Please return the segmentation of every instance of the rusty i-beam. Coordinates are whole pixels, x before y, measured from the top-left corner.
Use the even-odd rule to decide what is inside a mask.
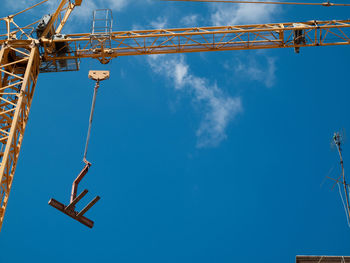
[[[83,160],[85,166],[74,181],[72,187],[70,202],[67,206],[54,199],[50,199],[49,204],[50,205],[74,219],[88,227],[91,228],[93,227],[94,223],[93,221],[85,217],[84,218],[84,214],[95,204],[101,199],[97,196],[79,212],[74,209],[76,205],[88,192],[87,188],[77,196],[78,185],[87,173],[91,165],[91,164],[86,158],[92,123],[97,91],[99,87],[99,82],[109,78],[109,71],[89,71],[89,78],[96,81],[92,103],[89,121],[89,125],[86,142]]]

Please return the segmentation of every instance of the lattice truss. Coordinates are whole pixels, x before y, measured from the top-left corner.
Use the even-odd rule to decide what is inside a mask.
[[[297,48],[311,46],[344,45],[350,45],[350,20],[335,20],[333,21],[315,21],[300,23],[288,23],[240,26],[210,27],[137,31],[112,32],[110,36],[106,36],[105,39],[101,38],[97,41],[91,41],[91,36],[89,33],[85,34],[71,34],[66,36],[64,43],[69,47],[70,52],[65,54],[65,56],[59,56],[51,51],[53,46],[63,42],[49,40],[47,39],[43,41],[44,51],[43,57],[48,61],[52,61],[60,59],[67,59],[89,57],[99,59],[102,63],[106,63],[111,59],[118,56],[160,54],[213,51],[228,50],[260,49],[273,48],[283,48],[292,47]]]
[[[54,21],[52,25],[56,34],[60,33],[63,27],[67,21],[75,6],[80,6],[82,1],[83,0],[74,0],[74,2],[71,0],[64,0],[66,1],[62,1],[54,15],[53,14],[52,20]]]
[[[10,17],[1,18],[0,21],[0,42],[2,45],[5,41],[10,40],[29,40],[33,39],[33,33],[35,30],[37,24],[38,24],[39,20],[25,26],[20,26],[14,21],[14,17],[12,16],[8,16]]]
[[[0,228],[1,228],[10,192],[22,142],[25,129],[27,122],[34,91],[39,71],[39,66],[40,62],[38,49],[30,40],[26,43],[8,44],[1,49],[0,54]]]

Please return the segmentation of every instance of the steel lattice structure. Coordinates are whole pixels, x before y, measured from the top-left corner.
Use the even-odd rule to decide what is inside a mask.
[[[31,104],[39,72],[40,60],[38,48],[34,42],[28,41],[25,43],[9,43],[3,46],[0,53],[0,59],[1,63],[0,68],[0,137],[0,158],[1,162],[0,169],[1,188],[0,193],[0,228],[2,225],[5,213],[17,163],[25,129],[27,122]]]
[[[350,20],[336,20],[332,21],[314,21],[299,23],[288,23],[214,27],[205,27],[135,31],[130,31],[112,32],[110,36],[101,37],[97,43],[91,44],[91,34],[73,34],[67,35],[64,41],[69,47],[70,52],[64,53],[64,56],[57,56],[52,50],[53,45],[62,41],[45,39],[43,41],[43,57],[47,61],[54,61],[63,59],[94,58],[101,60],[101,62],[106,63],[111,59],[120,56],[122,56],[181,53],[215,51],[258,49],[285,48],[295,48],[315,46],[344,45],[349,45],[350,41]],[[302,37],[296,41],[295,36],[295,31],[302,32]]]

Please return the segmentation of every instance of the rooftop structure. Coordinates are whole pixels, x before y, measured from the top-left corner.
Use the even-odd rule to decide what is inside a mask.
[[[299,255],[301,256],[296,256],[296,263],[350,263],[350,256],[307,256]]]

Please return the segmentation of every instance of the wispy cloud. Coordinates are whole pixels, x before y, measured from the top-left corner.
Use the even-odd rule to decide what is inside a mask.
[[[107,1],[103,1],[107,7],[104,7],[106,8],[108,7],[109,8],[116,11],[120,11],[126,7],[130,2],[130,0],[129,1],[125,0],[105,0]]]
[[[199,104],[201,109],[203,109],[204,116],[196,132],[197,138],[197,147],[214,147],[220,144],[226,137],[226,131],[228,124],[243,110],[240,97],[236,97],[234,98],[227,95],[214,84],[211,84],[208,79],[196,76],[190,72],[189,66],[186,62],[184,56],[171,56],[157,55],[148,57],[148,61],[153,71],[161,75],[165,76],[173,82],[175,89],[185,91],[192,95],[194,103]]]
[[[93,11],[97,9],[111,9],[113,13],[119,12],[125,9],[131,1],[123,0],[91,0],[87,1],[83,1],[81,6],[76,7],[69,20],[65,28],[65,32],[69,32],[74,31],[83,27],[86,31],[91,30],[91,22],[93,18]],[[61,0],[50,0],[47,5],[52,14],[55,10]]]
[[[166,27],[167,23],[167,18],[165,17],[158,17],[158,18],[150,23],[150,24],[153,30],[154,29],[162,29]]]
[[[191,14],[189,15],[188,15],[184,17],[180,20],[180,23],[183,25],[191,27],[198,26],[197,24],[198,24],[199,19],[199,15],[195,14]]]
[[[281,10],[278,6],[274,5],[252,4],[212,4],[210,8],[211,12],[211,20],[212,24],[218,26],[243,24],[266,23],[270,22]],[[274,85],[276,78],[276,62],[275,58],[267,56],[266,53],[256,51],[254,55],[246,56],[242,59],[238,57],[235,57],[233,62],[226,63],[226,69],[232,71],[232,67],[236,75],[250,80],[262,82],[266,87],[270,87]]]
[[[74,27],[72,28],[76,27],[73,25],[77,25],[89,22],[89,24],[90,24],[93,18],[93,11],[99,8],[99,6],[93,1],[84,1],[82,5],[78,7],[77,6],[71,16],[69,26]]]
[[[158,17],[154,20],[150,22],[146,25],[137,24],[133,24],[132,29],[133,30],[142,30],[151,29],[149,30],[158,29],[163,29],[167,27],[168,25],[168,18],[164,16],[162,17]]]
[[[236,115],[242,111],[242,106],[241,99],[238,97],[233,98],[225,95],[215,84],[211,86],[207,84],[207,80],[193,76],[192,84],[195,92],[195,97],[198,102],[203,102],[207,107],[204,118],[201,123],[199,128],[196,133],[199,139],[197,145],[198,147],[217,146],[222,140],[226,139],[226,129],[229,123]]]
[[[85,30],[83,31],[89,31],[91,23],[93,11],[97,9],[102,9],[106,8],[110,9],[114,12],[119,12],[125,9],[133,0],[84,0],[81,6],[76,7],[67,23],[65,27],[65,31],[73,31],[84,26]],[[22,10],[35,4],[39,1],[37,0],[0,0],[4,2],[2,2],[10,12],[16,12]],[[29,11],[32,14],[43,16],[47,14],[53,14],[59,5],[62,0],[50,0],[41,6]]]
[[[2,3],[3,4],[11,11],[17,11],[22,10],[35,4],[35,1],[33,0],[19,0],[15,1],[11,0],[3,0]]]
[[[236,75],[248,80],[258,81],[263,83],[267,87],[271,87],[275,84],[276,78],[276,59],[272,57],[267,56],[264,54],[256,54],[253,56],[246,56],[242,59],[237,57],[231,62],[225,64],[225,68],[229,70],[233,69]]]
[[[280,9],[275,5],[251,4],[211,4],[211,20],[213,24],[217,26],[230,25],[244,24],[251,23],[268,23],[272,19],[274,14]]]
[[[7,15],[6,16],[25,9],[30,7],[38,3],[40,1],[34,0],[15,0],[17,1],[11,0],[1,0],[1,4],[2,9],[0,12],[6,11],[8,13],[1,16]],[[44,10],[47,7],[49,2],[47,2],[41,5],[40,5],[33,9],[29,10],[26,14],[37,15],[44,15],[45,13],[43,14],[43,7],[45,7]]]

